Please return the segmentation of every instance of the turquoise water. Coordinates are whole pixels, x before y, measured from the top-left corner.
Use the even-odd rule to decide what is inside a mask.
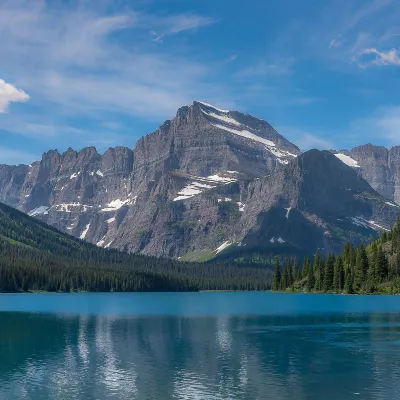
[[[262,293],[116,294],[35,294],[0,295],[0,399],[222,399],[400,399],[400,296],[363,296],[297,295]]]

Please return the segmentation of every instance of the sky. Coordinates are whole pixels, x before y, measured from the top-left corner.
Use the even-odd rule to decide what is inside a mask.
[[[133,148],[138,138],[157,129],[165,120],[173,118],[178,108],[198,100],[213,104],[219,108],[237,110],[266,120],[282,134],[301,148],[342,149],[368,143],[390,147],[400,143],[400,0],[285,0],[276,1],[254,0],[83,0],[0,0],[0,164],[31,163],[49,149],[64,151],[69,147],[78,149],[95,145],[100,153],[109,147],[121,145]]]

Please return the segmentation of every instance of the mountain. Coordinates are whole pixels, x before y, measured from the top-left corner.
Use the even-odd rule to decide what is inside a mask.
[[[344,156],[351,160],[351,155],[312,151],[302,154],[298,148],[283,137],[266,121],[234,111],[222,110],[203,102],[195,102],[179,109],[174,119],[166,122],[156,131],[138,140],[133,150],[123,147],[110,148],[101,156],[93,146],[77,152],[71,149],[62,154],[54,150],[44,153],[42,160],[27,166],[0,166],[0,200],[51,225],[59,230],[103,247],[144,254],[192,260],[222,259],[229,254],[245,254],[257,252],[272,254],[300,254],[312,252],[318,247],[325,253],[340,250],[346,240],[358,243],[373,239],[380,229],[392,227],[400,208],[374,190],[356,169],[343,164]]]
[[[388,199],[400,205],[400,146],[395,146],[390,149],[380,146],[373,146],[371,143],[366,145],[359,146],[349,150],[343,150],[338,152],[337,156],[350,166],[357,169],[361,176],[379,193]]]
[[[264,290],[269,288],[272,272],[265,268],[241,268],[234,265],[234,271],[230,265],[211,265],[187,263],[139,255],[135,255],[101,248],[58,231],[42,222],[8,206],[0,203],[0,292],[33,291],[149,291],[179,291],[218,290]]]

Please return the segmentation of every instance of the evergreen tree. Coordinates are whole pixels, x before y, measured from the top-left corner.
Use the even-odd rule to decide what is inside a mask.
[[[324,283],[323,288],[325,292],[331,291],[333,288],[333,281],[334,269],[335,257],[333,254],[329,255],[325,266],[324,279]]]
[[[274,273],[273,277],[272,288],[274,291],[278,291],[281,290],[281,274],[279,261],[280,260],[276,259],[275,264]]]
[[[284,272],[282,278],[282,286],[281,284],[282,290],[284,290],[290,286],[291,285],[289,276],[288,265],[285,265]]]
[[[311,293],[314,288],[315,282],[313,266],[310,263],[307,268],[308,273],[307,278],[307,291]]]
[[[368,258],[365,247],[362,244],[358,249],[357,251],[355,271],[354,276],[354,290],[360,290],[364,285],[364,288],[366,284],[367,274],[369,267]]]
[[[342,257],[339,255],[336,259],[334,266],[334,267],[333,290],[336,292],[340,292],[344,287],[344,278],[343,261]]]
[[[323,281],[324,265],[324,261],[322,257],[319,253],[318,250],[315,255],[314,262],[315,283],[315,288],[318,292],[323,290]]]
[[[294,263],[294,281],[299,282],[301,278],[301,272],[300,270],[298,258],[295,258]]]

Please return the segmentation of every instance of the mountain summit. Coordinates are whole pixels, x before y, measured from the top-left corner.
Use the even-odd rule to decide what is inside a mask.
[[[362,177],[363,161],[355,156],[352,168],[345,164],[354,155],[313,150],[302,154],[296,146],[284,138],[266,121],[235,111],[223,110],[203,102],[195,101],[192,105],[180,107],[174,119],[166,121],[154,132],[138,140],[133,150],[125,147],[110,148],[102,156],[91,146],[78,152],[70,148],[62,154],[55,150],[45,153],[41,160],[28,165],[12,166],[0,165],[0,201],[36,217],[60,230],[103,247],[108,247],[154,255],[192,259],[218,257],[229,251],[255,248],[277,251],[283,248],[294,252],[313,251],[318,247],[327,252],[339,250],[346,239],[358,243],[376,236],[376,230],[391,227],[400,211],[400,207],[391,200],[381,196]]]

